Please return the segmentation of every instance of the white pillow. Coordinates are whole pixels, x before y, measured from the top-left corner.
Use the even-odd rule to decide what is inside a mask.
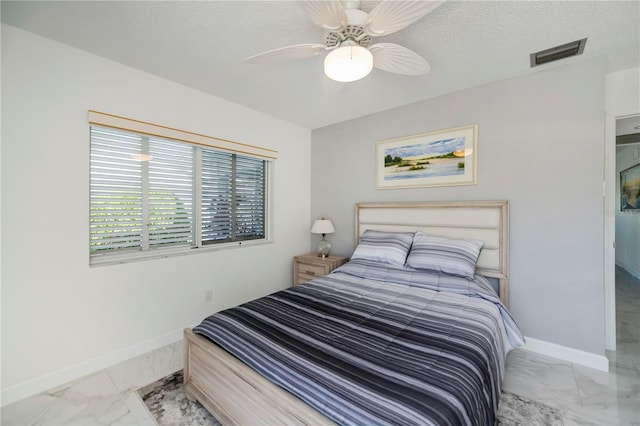
[[[407,266],[416,269],[423,269],[437,271],[469,278],[474,278],[476,265],[481,250],[484,244],[482,240],[464,239],[451,239],[443,237],[431,236],[425,234],[421,232],[416,232],[411,249],[406,262]]]
[[[394,265],[404,265],[414,237],[414,233],[408,232],[391,232],[372,230],[366,230],[361,237],[360,241],[353,254],[351,260],[363,259],[364,260],[371,260]]]

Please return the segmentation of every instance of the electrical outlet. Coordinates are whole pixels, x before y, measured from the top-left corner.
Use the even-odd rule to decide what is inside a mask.
[[[212,290],[206,290],[204,296],[204,302],[207,303],[212,302],[213,294]]]

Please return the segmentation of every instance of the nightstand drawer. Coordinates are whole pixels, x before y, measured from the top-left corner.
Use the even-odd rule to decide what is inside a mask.
[[[322,265],[312,264],[301,262],[298,265],[298,273],[302,276],[306,276],[311,277],[311,279],[326,275],[330,272],[328,265]]]
[[[294,285],[301,284],[323,276],[328,274],[341,265],[345,263],[348,259],[347,257],[337,256],[331,256],[324,258],[319,257],[315,254],[307,254],[307,255],[294,256]]]

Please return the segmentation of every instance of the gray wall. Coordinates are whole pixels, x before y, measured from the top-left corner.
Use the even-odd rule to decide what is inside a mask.
[[[337,231],[330,236],[334,253],[349,255],[354,247],[354,204],[358,202],[384,201],[459,200],[509,200],[511,207],[511,310],[526,336],[598,354],[604,354],[603,250],[603,176],[605,60],[594,59],[482,86],[312,131],[311,220],[324,216],[333,221]],[[375,190],[375,143],[381,140],[473,123],[479,124],[478,184],[473,186],[409,189]]]

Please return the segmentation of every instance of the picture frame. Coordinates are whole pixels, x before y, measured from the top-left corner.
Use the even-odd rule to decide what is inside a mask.
[[[640,163],[635,165],[620,172],[620,212],[640,212]]]
[[[459,127],[439,130],[405,137],[379,141],[376,145],[376,189],[386,189],[432,187],[464,185],[477,185],[478,127],[477,123]]]

